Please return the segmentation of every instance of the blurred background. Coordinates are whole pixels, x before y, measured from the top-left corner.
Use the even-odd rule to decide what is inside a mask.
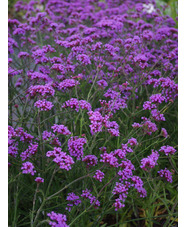
[[[178,13],[178,0],[155,0],[157,4],[157,7],[161,9],[163,8],[161,7],[165,8],[164,10],[164,14],[167,15],[171,16],[175,21],[176,21],[176,20]],[[8,0],[8,13],[9,17],[13,17],[14,5],[18,0]],[[28,2],[30,0],[21,0],[24,1]],[[102,1],[104,0],[100,0]]]

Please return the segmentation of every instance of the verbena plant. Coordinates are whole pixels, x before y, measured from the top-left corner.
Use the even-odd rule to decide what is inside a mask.
[[[9,226],[93,226],[118,226],[122,223],[126,226],[161,226],[172,226],[177,220],[177,72],[178,63],[177,54],[178,50],[177,43],[178,36],[175,22],[170,16],[166,16],[157,8],[154,1],[128,0],[124,1],[114,0],[99,1],[85,0],[73,0],[69,1],[55,0],[41,0],[26,2],[18,1],[14,7],[14,15],[19,19],[9,19],[8,23],[9,29],[9,78],[9,126],[8,130],[9,146]]]

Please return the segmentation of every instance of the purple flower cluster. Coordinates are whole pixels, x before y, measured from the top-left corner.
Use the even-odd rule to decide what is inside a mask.
[[[66,126],[62,125],[59,125],[55,124],[51,127],[54,133],[57,132],[59,134],[66,135],[70,135],[71,133]]]
[[[35,97],[36,95],[40,95],[42,97],[54,96],[55,91],[51,85],[50,84],[47,84],[43,85],[31,85],[29,88],[27,93],[28,93],[30,97]]]
[[[77,56],[77,60],[81,62],[82,63],[84,64],[82,65],[86,65],[91,64],[90,57],[85,54],[80,54]]]
[[[98,161],[96,160],[98,160],[96,156],[94,155],[89,155],[85,156],[83,159],[82,157],[82,161],[86,163],[88,167],[89,166],[95,166],[96,165]]]
[[[30,162],[25,162],[24,164],[23,162],[21,169],[23,174],[29,174],[34,175],[36,172],[37,171],[33,169],[35,168],[34,165]]]
[[[60,84],[59,82],[59,88],[60,90],[64,90],[64,91],[68,89],[72,88],[79,84],[79,82],[73,79],[67,79],[63,80]]]
[[[27,142],[32,142],[32,141],[34,138],[35,137],[30,134],[24,131],[23,128],[20,127],[15,130],[16,134],[16,136],[20,137],[20,141]]]
[[[118,159],[115,157],[113,152],[110,153],[104,152],[105,153],[100,155],[102,159],[100,159],[100,162],[107,163],[110,165],[108,166],[114,167],[118,167]]]
[[[71,137],[68,141],[68,148],[70,155],[77,158],[77,160],[80,160],[83,156],[83,145],[87,143],[87,140],[84,138],[78,138],[76,135],[75,137]]]
[[[131,171],[135,170],[135,168],[131,161],[127,159],[125,160],[123,160],[119,166],[122,167],[122,170],[119,171],[118,174],[120,177],[119,181],[120,179],[121,183],[123,180],[127,180],[133,176],[133,172]]]
[[[119,209],[120,209],[125,206],[124,201],[125,203],[125,198],[126,200],[128,192],[130,185],[130,183],[129,185],[127,181],[126,184],[124,184],[116,182],[116,186],[114,188],[112,192],[114,195],[118,195],[120,197],[116,199],[114,204],[112,205],[114,206],[116,211]]]
[[[56,137],[54,133],[46,131],[43,131],[42,135],[42,139],[45,141],[47,141],[51,144],[57,146],[61,147],[59,146],[61,146],[61,142],[59,141],[58,137]]]
[[[91,133],[94,134],[98,132],[101,132],[102,131],[102,127],[103,127],[102,123],[104,119],[99,111],[90,111],[89,113],[88,111],[89,118],[91,122],[90,129],[91,129]]]
[[[68,195],[66,199],[69,203],[67,205],[66,209],[67,211],[68,209],[69,213],[74,205],[77,206],[81,203],[81,201],[79,197],[80,196],[78,196],[73,193],[68,193]]]
[[[147,135],[151,135],[154,131],[155,132],[158,130],[157,125],[150,120],[145,117],[142,117],[143,122],[142,120],[141,124],[134,122],[132,125],[133,128],[142,128],[145,134],[146,133]]]
[[[62,214],[56,213],[53,211],[52,212],[47,214],[47,215],[52,221],[49,222],[49,225],[55,227],[67,227],[70,226],[66,224],[67,218],[65,217],[67,216]]]
[[[101,182],[102,182],[102,180],[104,177],[104,173],[102,171],[98,170],[96,170],[96,172],[94,176],[93,177],[97,180]]]
[[[159,150],[160,152],[164,152],[167,157],[169,154],[172,155],[176,152],[176,148],[175,150],[172,146],[166,145],[168,146],[162,146]]]
[[[103,89],[108,86],[108,84],[104,79],[100,79],[102,80],[97,81],[97,83],[99,86],[99,87]]]
[[[78,113],[79,109],[79,108],[88,110],[89,111],[91,110],[91,106],[90,103],[89,103],[85,100],[78,100],[75,98],[71,98],[71,99],[65,102],[62,106],[62,108],[66,108],[69,107],[76,110]]]
[[[161,131],[162,136],[166,138],[168,137],[168,134],[166,129],[164,128],[162,128]]]
[[[51,157],[55,158],[52,160],[60,167],[58,168],[65,169],[68,171],[71,169],[71,165],[75,164],[74,163],[74,162],[71,156],[67,155],[64,151],[63,153],[61,148],[54,147],[54,150],[52,151],[48,151],[46,154],[47,157]]]
[[[119,125],[115,122],[117,121],[109,121],[110,116],[109,115],[105,115],[104,118],[99,111],[89,111],[88,113],[90,121],[91,121],[90,130],[91,128],[91,133],[94,134],[102,131],[104,127],[108,129],[106,130],[113,136],[119,136]]]
[[[36,177],[35,180],[37,183],[44,183],[44,179],[40,177]]]
[[[163,169],[159,171],[158,170],[158,174],[161,176],[159,177],[164,177],[168,182],[172,183],[172,174],[166,167],[163,171]]]
[[[137,190],[140,195],[140,197],[146,197],[147,196],[147,192],[146,191],[143,187],[143,182],[140,178],[139,176],[133,176],[131,179],[132,183],[133,182],[132,186],[137,189]]]
[[[151,102],[159,104],[162,103],[165,99],[164,95],[163,97],[162,94],[155,94],[151,96],[150,99]]]
[[[158,166],[157,161],[159,157],[159,153],[157,151],[153,151],[152,149],[152,154],[146,158],[143,158],[141,161],[141,165],[140,167],[146,171],[150,170],[149,169],[150,167],[151,169],[154,168],[157,164]]]
[[[22,160],[23,161],[24,161],[29,158],[33,155],[36,154],[38,148],[38,144],[36,143],[34,144],[30,143],[29,147],[25,151],[20,154],[20,156]]]
[[[93,204],[94,202],[94,207],[96,208],[100,206],[100,202],[96,199],[96,197],[91,194],[90,190],[87,189],[83,190],[82,191],[81,197],[82,197],[86,199],[89,199],[90,200],[90,204]]]
[[[151,114],[154,119],[154,120],[159,121],[165,121],[165,119],[164,115],[160,113],[157,109],[153,109],[152,111],[151,109]]]
[[[39,109],[41,110],[39,111],[47,111],[51,110],[51,109],[54,105],[53,106],[52,102],[48,101],[44,99],[43,100],[39,100],[36,102],[35,102],[34,106],[38,108]]]
[[[36,82],[34,81],[40,82],[44,81],[45,82],[50,82],[51,80],[48,75],[40,72],[35,72],[29,71],[28,70],[27,75],[30,80]]]

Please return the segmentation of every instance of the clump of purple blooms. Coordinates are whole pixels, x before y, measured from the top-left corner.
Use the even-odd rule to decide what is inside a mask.
[[[53,210],[52,212],[47,214],[47,215],[51,220],[49,223],[50,226],[57,227],[61,226],[62,227],[66,227],[70,226],[66,224],[67,220],[66,215],[61,214],[59,213],[55,213]]]
[[[161,176],[159,177],[164,177],[168,182],[172,183],[172,174],[166,167],[163,171],[163,169],[159,171],[158,170],[158,174]]]
[[[52,151],[48,151],[46,154],[47,157],[54,157],[53,161],[58,165],[60,169],[66,169],[68,172],[71,168],[71,165],[75,163],[74,162],[71,156],[66,154],[66,152],[63,152],[61,149],[61,148],[54,147],[54,150]]]
[[[158,166],[157,161],[159,157],[159,153],[157,151],[153,151],[152,149],[152,154],[147,157],[148,158],[143,158],[141,161],[141,165],[140,167],[146,171],[150,170],[149,169],[150,167],[151,169],[154,168],[157,164]]]
[[[44,179],[40,177],[36,177],[35,181],[38,183],[44,183]]]
[[[168,146],[162,146],[159,151],[161,152],[165,152],[164,153],[166,156],[171,155],[173,155],[176,151],[176,149],[171,146],[167,145]]]
[[[70,155],[77,158],[77,160],[78,160],[83,157],[83,147],[85,143],[86,145],[87,141],[85,138],[71,137],[68,141],[68,147]]]
[[[69,193],[66,200],[70,203],[67,204],[66,210],[71,211],[71,210],[74,205],[77,206],[81,203],[80,197],[76,195],[73,193]]]
[[[30,162],[25,162],[24,164],[23,162],[21,169],[23,174],[29,174],[34,175],[36,172],[37,171],[33,169],[35,168],[34,165]]]
[[[54,105],[53,106],[52,102],[48,101],[44,99],[43,100],[39,100],[36,102],[35,102],[34,106],[36,107],[41,111],[47,111],[51,110],[51,109]]]
[[[167,6],[158,9],[155,0],[107,0],[103,1],[95,0],[44,0],[36,1],[17,1],[11,14],[17,17],[8,19],[8,69],[9,103],[8,145],[10,192],[10,224],[22,226],[29,222],[33,226],[41,225],[47,222],[50,226],[63,227],[80,225],[88,226],[95,221],[93,225],[106,224],[107,216],[121,208],[121,213],[132,207],[131,201],[137,204],[135,209],[144,209],[143,205],[150,198],[154,198],[154,193],[162,192],[162,187],[169,193],[173,203],[172,191],[175,191],[176,179],[172,173],[176,173],[177,151],[176,140],[170,128],[176,124],[173,112],[177,109],[178,85],[178,31],[175,21],[169,16],[164,14]],[[89,223],[84,223],[86,214],[90,214]],[[168,183],[172,183],[172,189],[169,192]],[[24,219],[22,220],[21,210],[24,210]],[[23,204],[27,204],[28,209],[22,208]],[[37,173],[38,177],[33,176]]]

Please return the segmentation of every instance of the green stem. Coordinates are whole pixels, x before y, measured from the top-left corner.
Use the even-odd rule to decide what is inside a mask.
[[[33,202],[33,206],[31,216],[31,227],[33,227],[33,221],[35,209],[35,205],[37,192],[38,192],[39,184],[37,184],[37,185],[34,196]]]
[[[14,204],[14,217],[13,221],[12,226],[16,227],[16,223],[17,213],[18,199],[18,193],[19,195],[18,190],[18,184],[17,186],[15,195]]]

